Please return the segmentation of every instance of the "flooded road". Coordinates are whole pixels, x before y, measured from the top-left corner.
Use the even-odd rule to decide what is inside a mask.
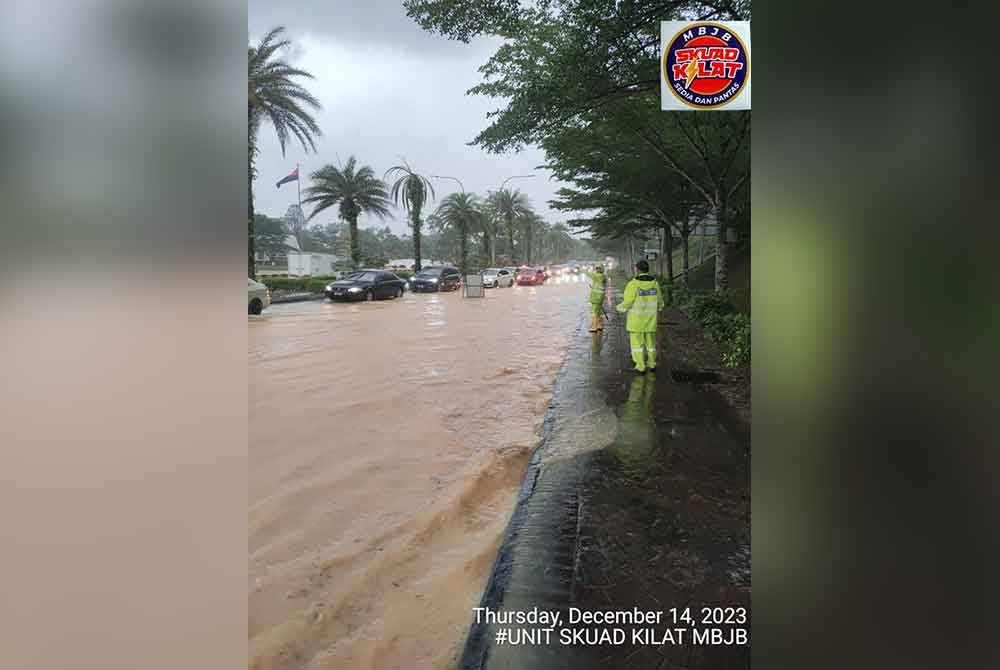
[[[406,295],[398,300],[348,304],[317,302],[276,305],[249,320],[249,611],[250,667],[255,668],[448,668],[456,665],[472,607],[476,606],[508,519],[567,345],[585,317],[587,287],[581,282],[489,290],[485,299],[463,299],[459,293]]]

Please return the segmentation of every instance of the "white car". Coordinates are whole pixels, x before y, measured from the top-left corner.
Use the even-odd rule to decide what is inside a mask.
[[[254,315],[259,315],[263,310],[271,304],[271,298],[269,289],[262,283],[248,277],[248,313]]]
[[[482,272],[483,285],[486,287],[496,288],[505,286],[509,287],[513,286],[514,280],[514,275],[510,270],[503,268],[488,268]]]

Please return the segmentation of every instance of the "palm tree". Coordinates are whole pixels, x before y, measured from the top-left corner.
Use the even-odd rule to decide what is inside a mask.
[[[309,217],[310,220],[321,212],[335,205],[339,206],[340,218],[349,224],[350,236],[350,251],[353,264],[357,268],[360,264],[361,258],[357,224],[359,215],[363,212],[383,219],[388,216],[391,205],[385,183],[377,178],[372,168],[368,166],[357,167],[357,159],[352,154],[341,170],[329,164],[310,174],[313,185],[306,189],[305,203],[315,203],[315,207]]]
[[[560,222],[552,225],[549,234],[552,247],[552,256],[555,262],[562,262],[568,258],[568,250],[572,242],[572,238],[569,229],[565,224]]]
[[[545,224],[541,217],[530,209],[519,217],[523,231],[524,262],[528,265],[532,264],[533,239],[536,231],[541,231]]]
[[[495,265],[496,261],[496,237],[497,233],[496,214],[488,202],[480,202],[480,215],[476,232],[482,233],[482,244],[483,254],[489,257],[489,265]]]
[[[502,189],[500,191],[492,192],[490,196],[491,205],[505,223],[509,252],[512,264],[516,264],[514,252],[514,221],[532,210],[527,197],[518,190]]]
[[[397,178],[391,188],[391,196],[397,207],[402,200],[404,211],[409,214],[413,237],[414,258],[416,271],[421,270],[421,233],[422,227],[421,212],[428,199],[428,193],[432,200],[435,195],[432,185],[426,178],[412,170],[404,159],[403,165],[394,166],[385,172],[384,179]]]
[[[450,228],[458,232],[460,243],[460,271],[464,275],[468,272],[468,237],[470,230],[475,230],[480,226],[483,215],[478,197],[473,194],[464,193],[453,193],[443,199],[435,214],[437,225],[442,229]]]
[[[294,79],[298,78],[313,79],[313,74],[293,67],[276,55],[278,51],[290,45],[290,41],[282,37],[285,29],[279,26],[270,31],[257,46],[248,46],[248,272],[251,277],[255,277],[253,181],[257,173],[254,164],[257,153],[257,140],[259,128],[265,119],[269,120],[277,135],[283,156],[288,140],[294,136],[302,145],[304,150],[316,150],[315,141],[322,134],[312,114],[321,108],[319,101]]]

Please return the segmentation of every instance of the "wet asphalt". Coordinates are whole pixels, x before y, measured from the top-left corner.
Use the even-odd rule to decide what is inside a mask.
[[[709,384],[690,381],[710,378],[682,369],[670,350],[669,324],[662,323],[658,371],[639,375],[630,371],[629,341],[621,320],[609,309],[610,319],[601,335],[587,332],[587,315],[582,316],[556,381],[552,400],[545,417],[540,444],[529,465],[515,509],[479,606],[502,612],[547,610],[563,612],[563,628],[622,628],[626,634],[624,642],[582,643],[562,637],[558,629],[530,644],[497,644],[497,629],[545,627],[472,622],[459,666],[466,670],[604,668],[669,669],[749,668],[750,644],[694,644],[690,628],[749,629],[750,587],[750,507],[749,430]],[[659,626],[566,626],[569,609],[608,611],[639,610],[664,612]],[[746,608],[747,624],[702,625],[703,608]],[[690,608],[693,624],[671,623],[670,608]],[[663,642],[664,628],[688,627],[688,633]],[[636,644],[631,628],[650,628],[652,637]]]

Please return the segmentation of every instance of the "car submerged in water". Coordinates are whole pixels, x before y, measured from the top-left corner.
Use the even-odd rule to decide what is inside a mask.
[[[519,286],[529,285],[531,286],[544,284],[546,280],[546,275],[544,271],[538,268],[522,268],[518,271],[516,281]]]
[[[405,282],[393,273],[381,270],[367,269],[347,274],[342,278],[326,285],[324,293],[328,299],[337,301],[372,300],[402,297],[405,290]]]
[[[433,266],[423,268],[411,278],[410,285],[412,292],[432,292],[456,290],[461,286],[461,276],[457,268],[450,266]]]
[[[268,307],[271,303],[271,297],[269,288],[264,284],[248,277],[248,314],[253,315],[260,315],[264,308]]]
[[[513,286],[514,282],[514,274],[504,268],[489,268],[481,272],[484,287],[490,288],[507,287]]]

